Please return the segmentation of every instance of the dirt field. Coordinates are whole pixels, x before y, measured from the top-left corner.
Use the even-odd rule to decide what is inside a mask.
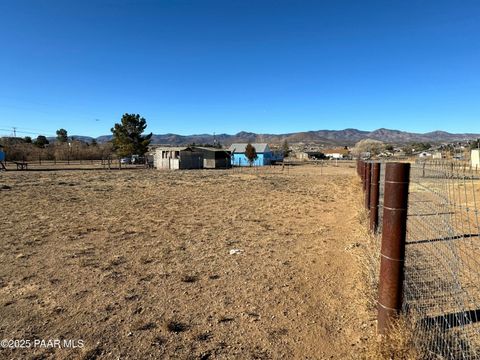
[[[354,168],[306,166],[286,170],[276,169],[212,171],[183,171],[171,172],[152,170],[35,172],[9,172],[0,174],[0,185],[8,185],[11,189],[1,191],[0,282],[0,339],[60,339],[83,340],[85,346],[76,349],[38,348],[32,349],[0,350],[0,358],[136,359],[153,358],[198,359],[330,359],[361,358],[366,341],[374,334],[374,318],[366,307],[366,291],[355,252],[363,240],[359,228],[360,190]]]

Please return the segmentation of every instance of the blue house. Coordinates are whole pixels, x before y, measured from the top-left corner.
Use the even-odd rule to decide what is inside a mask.
[[[245,150],[248,143],[235,143],[230,146],[229,150],[231,153],[231,161],[233,166],[251,166],[245,154]],[[273,154],[269,147],[267,143],[252,143],[251,145],[255,148],[258,157],[253,163],[254,166],[261,166],[270,165],[273,158]]]

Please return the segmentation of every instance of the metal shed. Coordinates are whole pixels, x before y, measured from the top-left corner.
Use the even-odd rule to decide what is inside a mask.
[[[194,150],[199,152],[203,154],[203,167],[211,169],[223,169],[231,167],[231,153],[229,150],[216,148],[206,147],[194,147]]]

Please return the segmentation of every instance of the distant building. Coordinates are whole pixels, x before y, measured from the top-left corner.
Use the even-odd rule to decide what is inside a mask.
[[[332,159],[342,159],[348,157],[350,153],[348,149],[342,148],[334,148],[332,149],[323,149],[322,152],[325,156],[326,157]]]
[[[231,168],[231,153],[229,150],[209,147],[193,147],[193,149],[203,155],[203,168],[212,169],[214,168],[219,169]]]
[[[299,159],[304,160],[316,160],[325,159],[326,157],[324,153],[320,151],[305,151],[303,152],[299,152],[294,155]]]
[[[480,168],[480,150],[478,149],[474,149],[472,150],[471,151],[471,164],[472,168],[476,168],[476,169]]]
[[[272,152],[269,147],[267,143],[253,143],[251,144],[255,149],[258,157],[253,163],[254,166],[261,166],[270,165],[274,157]],[[231,161],[232,165],[239,166],[249,166],[250,164],[248,159],[245,155],[245,150],[248,143],[235,143],[230,146],[229,150],[232,154]]]
[[[203,153],[200,152],[190,147],[158,147],[155,149],[154,160],[154,167],[158,169],[199,169],[203,168]]]
[[[443,158],[443,154],[439,151],[436,151],[438,152],[434,152],[432,155],[432,158],[435,159],[441,159]]]
[[[419,158],[425,158],[432,157],[432,153],[428,152],[420,152],[418,155]]]

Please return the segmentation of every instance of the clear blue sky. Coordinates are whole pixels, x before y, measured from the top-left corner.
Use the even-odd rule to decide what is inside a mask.
[[[406,0],[399,1],[337,0],[324,1],[174,0],[111,0],[45,1],[0,0],[0,130],[0,134],[8,134],[14,125],[21,136],[39,132],[51,135],[62,126],[71,134],[96,136],[110,133],[110,128],[126,112],[139,113],[147,119],[149,131],[156,133],[235,133],[242,130],[267,133],[277,133],[324,129],[341,129],[351,127],[367,130],[383,127],[422,132],[440,129],[452,132],[480,132],[480,1]]]

